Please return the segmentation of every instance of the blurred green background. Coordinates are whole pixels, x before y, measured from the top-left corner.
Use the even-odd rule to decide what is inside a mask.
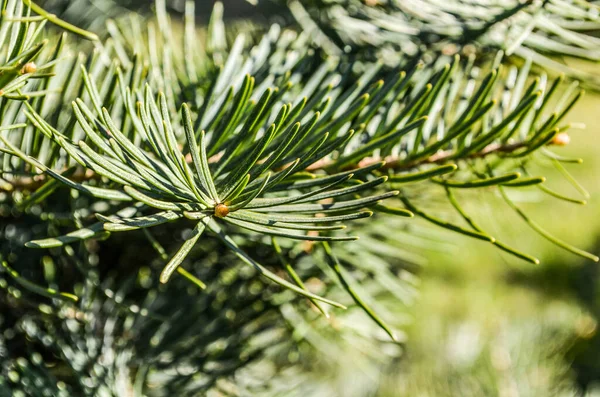
[[[489,218],[490,211],[495,214],[490,230],[502,236],[507,242],[539,257],[542,263],[536,266],[513,259],[490,245],[458,237],[453,240],[455,248],[434,255],[420,273],[420,298],[410,310],[413,320],[406,330],[408,339],[405,360],[391,373],[382,388],[381,396],[600,396],[600,335],[597,328],[600,315],[600,297],[598,264],[580,259],[548,242],[528,230],[528,226],[515,216],[502,201],[487,196],[485,200],[471,200],[471,207],[481,219]],[[554,151],[563,155],[583,158],[584,163],[569,165],[568,170],[592,195],[586,206],[573,205],[541,194],[535,188],[522,197],[519,205],[550,232],[595,253],[600,252],[600,159],[600,93],[591,91],[570,114],[569,121],[586,125],[585,129],[571,129],[571,144]],[[576,197],[577,193],[571,185],[557,175],[548,179],[547,184],[554,189]]]

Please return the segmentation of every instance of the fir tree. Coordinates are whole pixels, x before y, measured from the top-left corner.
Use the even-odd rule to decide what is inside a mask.
[[[574,254],[596,262],[599,258],[550,233],[521,209],[516,192],[533,189],[558,199],[584,205],[589,195],[566,171],[581,159],[562,157],[560,147],[568,144],[570,125],[563,120],[583,94],[574,71],[557,76],[546,51],[594,59],[597,41],[574,31],[596,27],[597,7],[589,3],[553,1],[496,5],[497,11],[481,17],[481,7],[470,5],[457,14],[446,9],[424,10],[420,18],[393,2],[371,4],[365,1],[289,3],[297,25],[224,24],[222,4],[216,3],[208,26],[196,27],[194,3],[187,1],[182,23],[172,21],[164,1],[157,1],[153,17],[111,10],[104,1],[95,3],[107,13],[82,17],[82,25],[97,30],[97,35],[65,21],[28,0],[3,0],[0,24],[0,238],[2,329],[0,340],[2,362],[0,391],[7,395],[184,395],[264,395],[317,393],[329,386],[308,380],[349,352],[362,357],[364,370],[372,373],[401,356],[403,341],[398,307],[413,302],[418,285],[413,275],[439,228],[493,245],[508,255],[537,265],[539,259],[485,230],[462,205],[476,193],[499,196],[537,234]],[[572,182],[579,196],[568,196],[552,189],[552,179],[563,176]],[[396,32],[398,18],[406,18],[405,32]],[[438,26],[436,14],[456,22]],[[392,308],[383,303],[391,295],[397,304]],[[407,240],[421,247],[406,249]],[[321,8],[318,21],[309,17]]]

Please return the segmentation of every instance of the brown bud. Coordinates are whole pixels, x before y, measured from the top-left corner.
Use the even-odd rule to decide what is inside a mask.
[[[21,74],[29,74],[34,73],[37,71],[37,67],[34,62],[28,62],[23,66],[21,70]]]
[[[226,217],[229,213],[229,209],[226,205],[221,203],[222,204],[218,204],[214,209],[214,215],[217,217],[222,218]]]
[[[459,52],[459,48],[456,44],[450,43],[445,45],[442,48],[442,52],[444,55],[451,56],[452,56]]]
[[[570,136],[566,133],[559,133],[552,139],[551,144],[559,146],[565,146],[569,144],[570,142]]]

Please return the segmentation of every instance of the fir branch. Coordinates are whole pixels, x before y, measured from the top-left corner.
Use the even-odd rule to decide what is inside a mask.
[[[23,302],[22,330],[17,331],[27,346],[38,340],[66,371],[71,395],[123,394],[122,384],[142,394],[156,382],[169,393],[206,394],[232,379],[238,380],[257,358],[267,356],[283,366],[292,365],[284,352],[305,343],[339,361],[339,344],[350,343],[369,358],[381,351],[381,340],[398,324],[381,320],[398,318],[372,300],[391,295],[408,305],[414,298],[414,284],[396,278],[396,271],[423,263],[422,251],[444,246],[444,241],[432,243],[436,229],[428,229],[417,254],[404,248],[419,238],[416,216],[445,229],[484,241],[517,258],[536,264],[539,260],[491,235],[459,204],[461,188],[503,193],[509,189],[539,189],[561,199],[571,199],[544,187],[545,177],[530,172],[530,164],[545,158],[586,197],[584,192],[559,161],[570,161],[549,150],[565,144],[567,127],[560,124],[583,94],[575,84],[556,102],[563,79],[531,78],[530,63],[508,66],[500,55],[491,65],[473,57],[436,57],[434,62],[404,62],[391,68],[342,54],[330,59],[303,34],[273,26],[258,39],[253,31],[231,39],[216,7],[207,32],[197,32],[189,1],[183,30],[172,26],[163,1],[158,1],[156,19],[146,23],[134,17],[107,23],[105,40],[92,54],[70,57],[62,38],[54,49],[36,54],[56,76],[40,72],[39,79],[12,79],[14,98],[1,98],[0,147],[1,176],[12,190],[0,198],[11,211],[0,214],[18,233],[2,236],[0,257],[20,272],[0,298]],[[520,5],[472,27],[478,39],[524,13]],[[339,331],[328,322],[351,317],[341,309],[355,306],[375,325]],[[547,233],[505,195],[509,204],[535,231],[567,250],[593,260],[597,258]],[[53,298],[41,314],[34,295],[77,290],[76,310]],[[39,273],[38,252],[21,247],[26,240],[29,247],[48,248],[39,254],[56,262],[62,278]],[[106,244],[118,258],[102,257],[101,272],[94,267]],[[440,196],[456,213],[456,220],[440,209]],[[87,323],[76,329],[64,324],[69,318]],[[324,319],[322,303],[331,304],[331,320]],[[185,367],[192,375],[169,376]],[[358,335],[369,335],[360,343],[352,343]],[[329,246],[330,241],[357,240]],[[157,253],[139,248],[152,246]],[[324,243],[306,246],[305,241]]]

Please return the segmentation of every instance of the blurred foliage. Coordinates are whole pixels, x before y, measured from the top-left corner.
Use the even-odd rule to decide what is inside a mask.
[[[600,391],[598,324],[600,320],[598,313],[598,265],[589,262],[574,260],[537,238],[523,238],[523,230],[509,218],[501,221],[495,220],[496,227],[507,230],[524,245],[543,253],[541,266],[521,265],[502,255],[495,254],[486,246],[473,247],[467,252],[459,250],[460,244],[443,254],[433,257],[421,275],[420,299],[411,311],[415,320],[407,330],[409,342],[405,364],[394,368],[379,392],[385,396],[489,395],[550,396],[597,396]],[[568,211],[568,206],[554,200],[531,200],[526,207],[535,216],[553,215],[549,225],[552,232],[566,232],[585,246],[596,247],[599,226],[596,220],[600,214],[597,183],[600,173],[594,112],[600,100],[596,93],[586,98],[570,117],[589,126],[566,151],[584,158],[586,162],[573,173],[579,180],[590,187],[591,201],[577,212]],[[497,348],[511,365],[497,368],[492,365],[493,353]],[[462,341],[467,359],[453,355],[456,340]]]
[[[301,26],[327,51],[332,54],[359,53],[361,57],[372,57],[383,63],[396,64],[407,56],[436,56],[440,53],[451,54],[490,53],[490,49],[503,51],[508,55],[523,59],[529,59],[546,71],[561,72],[572,78],[585,82],[596,90],[600,85],[600,78],[596,72],[566,65],[562,57],[574,57],[596,62],[600,60],[600,41],[595,34],[600,28],[600,5],[593,1],[535,0],[531,1],[509,0],[470,1],[458,0],[441,1],[423,0],[408,1],[396,0],[261,0],[288,5],[291,13]]]

